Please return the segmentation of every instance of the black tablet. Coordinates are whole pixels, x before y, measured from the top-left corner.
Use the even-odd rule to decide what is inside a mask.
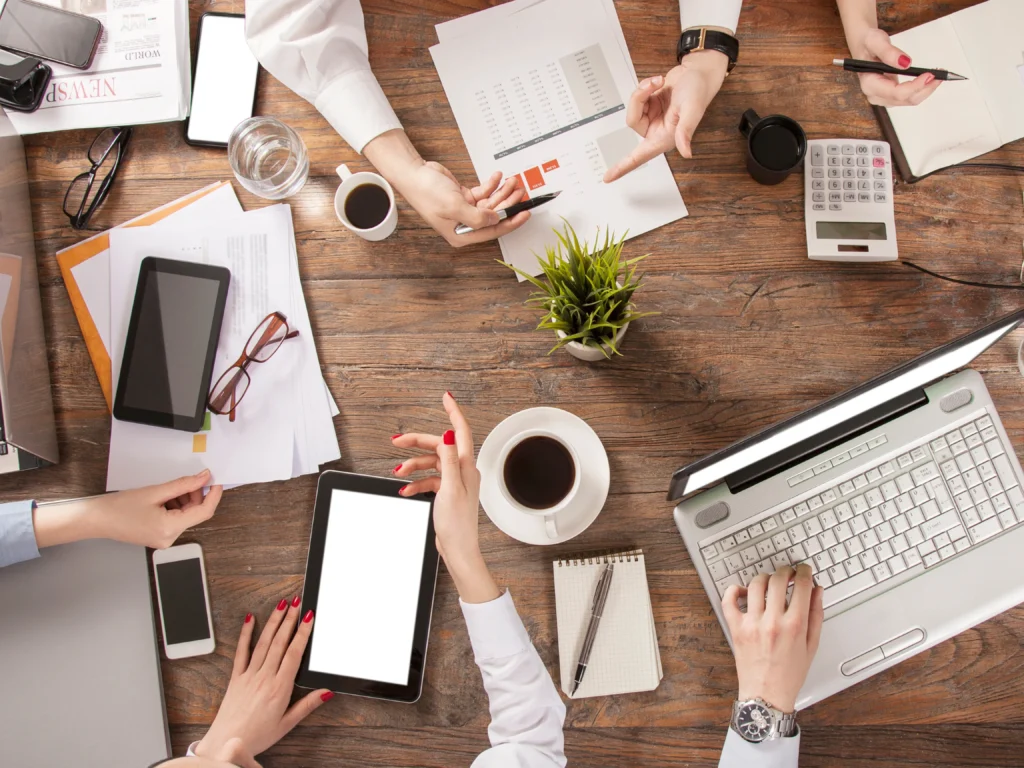
[[[433,493],[404,498],[398,494],[405,482],[328,470],[319,479],[306,568],[302,610],[313,609],[316,619],[296,682],[306,688],[326,688],[341,693],[415,703],[421,693],[438,563],[432,515]]]
[[[118,420],[196,432],[202,428],[230,279],[230,271],[223,267],[152,257],[142,260],[112,411]]]

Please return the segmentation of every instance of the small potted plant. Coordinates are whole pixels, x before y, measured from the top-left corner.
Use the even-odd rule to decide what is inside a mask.
[[[581,243],[572,227],[566,222],[562,232],[555,231],[558,241],[555,247],[546,247],[546,258],[538,257],[546,282],[511,265],[507,265],[539,289],[526,302],[538,306],[544,311],[538,329],[553,330],[559,339],[549,354],[564,346],[573,357],[592,362],[620,354],[619,347],[630,321],[657,313],[637,313],[632,302],[633,295],[640,286],[641,278],[636,277],[636,266],[646,255],[623,261],[621,255],[625,237],[618,239],[606,229],[603,238],[598,231],[593,247],[585,240]]]

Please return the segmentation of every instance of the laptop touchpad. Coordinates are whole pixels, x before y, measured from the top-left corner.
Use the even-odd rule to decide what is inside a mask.
[[[922,628],[914,628],[882,645],[849,660],[842,664],[841,671],[846,676],[853,676],[879,663],[920,645],[925,640],[926,634]]]

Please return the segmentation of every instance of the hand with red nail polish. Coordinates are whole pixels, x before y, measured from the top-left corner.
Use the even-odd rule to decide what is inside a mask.
[[[323,689],[311,692],[289,707],[296,675],[313,627],[313,612],[308,610],[299,622],[301,596],[282,599],[272,611],[254,647],[252,643],[255,623],[249,613],[243,622],[227,690],[212,726],[194,750],[199,759],[224,761],[240,766],[258,768],[255,757],[276,743],[304,718],[331,698],[330,692]],[[233,760],[223,756],[230,752],[240,755],[245,759]],[[196,760],[196,768],[204,764]]]
[[[912,64],[910,56],[892,44],[888,34],[878,28],[876,0],[837,0],[849,48],[853,58],[870,61],[878,61],[904,70]],[[942,82],[926,74],[902,83],[898,76],[863,72],[859,76],[861,89],[871,104],[886,107],[913,106],[921,103],[935,91]]]

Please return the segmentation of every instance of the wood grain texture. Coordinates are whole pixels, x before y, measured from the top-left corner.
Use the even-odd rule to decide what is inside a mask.
[[[562,407],[585,418],[602,437],[612,464],[613,488],[605,509],[592,528],[567,545],[542,550],[512,541],[481,516],[482,548],[499,581],[508,584],[549,671],[558,674],[550,560],[566,553],[631,544],[645,549],[665,678],[656,692],[568,704],[566,743],[570,764],[584,766],[703,766],[716,763],[736,682],[731,655],[663,498],[673,469],[1021,305],[1018,295],[950,285],[896,264],[857,266],[813,262],[806,259],[800,175],[776,187],[759,187],[746,175],[737,123],[744,108],[790,115],[813,137],[881,138],[854,77],[828,65],[846,49],[833,0],[747,0],[741,22],[742,58],[699,127],[692,161],[668,158],[690,212],[689,218],[631,241],[630,253],[650,252],[641,307],[662,314],[635,324],[625,343],[625,359],[589,366],[562,354],[546,356],[552,339],[534,332],[535,316],[521,304],[528,292],[497,263],[495,244],[453,251],[401,201],[398,235],[379,245],[346,233],[331,213],[336,164],[368,167],[309,105],[266,74],[261,75],[257,111],[282,117],[300,131],[311,152],[312,179],[292,202],[304,288],[327,382],[342,408],[336,424],[343,455],[336,468],[385,475],[402,457],[387,440],[395,431],[442,429],[440,394],[450,388],[464,406],[480,441],[505,416],[535,404]],[[803,766],[1003,766],[1024,764],[1024,610],[1016,608],[803,713]],[[205,548],[218,642],[215,655],[162,665],[175,753],[202,734],[219,706],[242,617],[251,609],[263,620],[277,599],[301,589],[315,477],[229,491],[214,519],[186,536]],[[263,757],[265,766],[467,766],[486,745],[487,708],[452,584],[441,572],[423,698],[412,707],[342,697],[323,708]],[[62,460],[53,468],[3,479],[2,498],[56,498],[103,491],[110,421],[53,255],[81,237],[68,227],[60,205],[66,183],[83,169],[90,131],[27,139],[39,268]],[[895,191],[901,255],[947,274],[1016,284],[1024,225],[1020,178],[964,168]],[[484,0],[365,0],[372,65],[404,125],[423,153],[468,180],[473,172],[428,53],[436,23],[486,6]],[[230,174],[224,153],[185,146],[180,124],[139,127],[121,177],[92,225],[108,227]],[[616,2],[639,76],[662,73],[672,62],[678,30],[677,3]],[[1024,444],[1024,384],[1015,364],[1017,338],[1003,341],[978,360],[1013,441]],[[972,0],[881,2],[882,25],[894,32],[972,4]],[[192,1],[192,31],[204,10],[242,11],[242,4]],[[993,153],[991,161],[1024,163],[1021,144]],[[247,210],[264,204],[238,189]]]

